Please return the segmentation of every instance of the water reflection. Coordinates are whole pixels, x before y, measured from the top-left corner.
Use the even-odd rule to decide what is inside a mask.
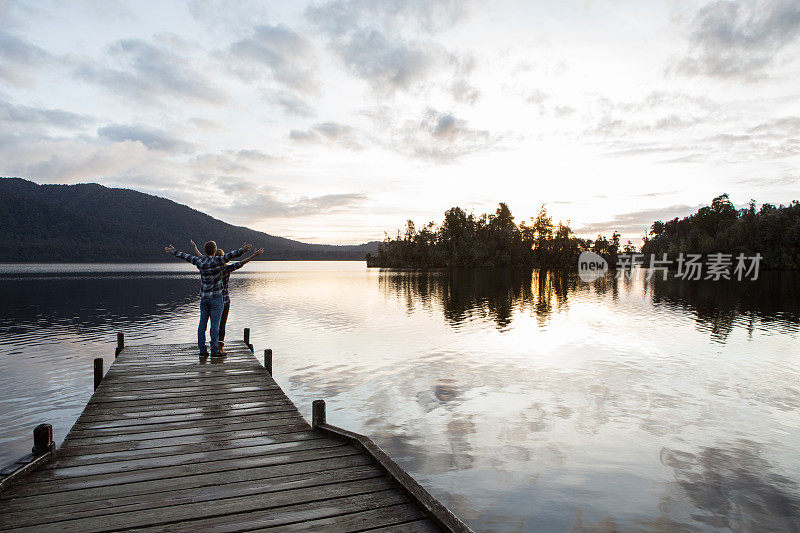
[[[153,316],[173,312],[196,300],[198,283],[196,276],[190,276],[183,273],[140,276],[106,274],[92,275],[73,273],[67,276],[24,276],[0,277],[0,289],[4,303],[0,312],[0,330],[9,334],[28,334],[41,327],[59,326],[90,329],[105,328],[114,323],[126,328],[151,320]]]
[[[408,313],[412,313],[417,307],[430,308],[434,303],[440,305],[445,319],[453,325],[476,319],[487,319],[492,321],[501,329],[511,324],[514,312],[527,310],[535,314],[540,321],[544,322],[552,312],[566,304],[569,293],[579,288],[579,279],[565,271],[537,271],[506,269],[452,269],[427,271],[402,271],[382,270],[378,282],[385,294],[395,296],[405,301]]]
[[[774,327],[786,328],[790,331],[797,331],[797,325],[800,321],[800,279],[791,273],[765,272],[756,281],[742,282],[721,280],[717,282],[709,281],[684,282],[673,278],[667,280],[653,279],[650,286],[654,304],[675,308],[689,309],[694,313],[699,327],[707,331],[714,340],[724,342],[737,323],[743,325],[751,336],[758,323],[767,324]]]
[[[775,471],[773,465],[763,457],[763,446],[750,440],[740,439],[727,445],[701,448],[698,452],[693,453],[664,448],[661,455],[662,462],[673,469],[678,483],[700,512],[695,512],[695,520],[714,528],[727,528],[737,531],[767,530],[772,531],[797,531],[800,527],[800,487],[797,482]]]
[[[612,274],[589,283],[582,283],[575,273],[564,271],[533,271],[506,269],[462,269],[419,271],[408,271],[385,269],[380,271],[379,284],[384,294],[404,301],[408,314],[418,309],[441,308],[444,318],[454,326],[477,319],[492,322],[501,330],[512,324],[515,312],[533,313],[540,325],[546,324],[551,314],[565,308],[571,297],[587,293],[619,299],[621,292],[649,294],[653,304],[693,314],[702,330],[707,331],[714,340],[724,342],[736,324],[743,324],[751,335],[758,321],[795,331],[800,320],[800,277],[792,273],[768,272],[762,274],[759,280],[743,282],[729,281],[683,281],[672,277],[665,281],[657,276],[648,281],[642,272],[639,277],[617,279]]]
[[[231,333],[250,326],[257,350],[274,348],[275,378],[307,417],[312,399],[326,398],[330,422],[368,435],[478,531],[574,530],[578,531],[744,529],[790,529],[800,511],[800,456],[794,448],[800,437],[800,352],[798,348],[799,276],[767,273],[753,285],[603,278],[587,284],[566,272],[487,270],[408,272],[303,265],[297,267],[260,265],[232,279]],[[111,363],[116,330],[124,330],[129,343],[191,342],[196,325],[197,279],[192,271],[98,272],[0,276],[0,293],[8,305],[0,311],[0,374],[5,395],[0,401],[1,454],[20,455],[29,448],[30,430],[37,422],[54,422],[61,439],[91,395],[91,357],[105,355]],[[238,410],[249,401],[246,387],[237,387],[245,396],[203,413],[210,418],[225,409]]]

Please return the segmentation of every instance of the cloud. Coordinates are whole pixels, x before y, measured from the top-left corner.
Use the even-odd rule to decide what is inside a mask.
[[[768,138],[782,139],[788,137],[800,137],[800,117],[796,116],[789,116],[770,120],[746,129],[749,134],[762,136]]]
[[[377,30],[359,31],[335,44],[334,48],[350,71],[370,84],[377,92],[390,94],[398,90],[407,90],[415,83],[423,79],[441,62],[442,50],[431,49],[422,42],[402,41],[389,38]]]
[[[468,121],[459,117],[451,111],[442,111],[429,107],[414,118],[398,117],[398,110],[387,106],[379,105],[362,110],[360,114],[370,119],[374,127],[374,135],[368,137],[363,135],[358,139],[362,145],[371,144],[405,156],[443,164],[453,163],[465,155],[495,148],[506,138],[508,134],[501,134],[471,127]],[[296,132],[302,136],[308,132]]]
[[[676,65],[677,72],[688,75],[703,75],[722,78],[756,79],[767,75],[769,69],[781,52],[795,42],[800,34],[800,4],[795,0],[755,0],[751,2],[737,2],[721,0],[699,8],[689,25],[691,52]]]
[[[39,181],[59,183],[85,182],[108,176],[123,177],[136,168],[142,169],[142,165],[157,165],[147,148],[139,143],[127,141],[99,147],[95,140],[86,138],[64,139],[53,139],[37,136],[33,138],[2,139],[0,143],[0,159],[2,166],[0,173],[4,174],[30,178]]]
[[[800,185],[800,174],[796,175],[787,175],[779,177],[767,177],[747,178],[736,181],[737,184],[742,184],[751,186],[766,187],[778,186],[779,187]]]
[[[375,2],[371,0],[336,0],[310,6],[305,14],[329,33],[341,34],[367,21],[387,27],[409,27],[429,33],[438,33],[449,29],[468,17],[475,2],[467,1],[435,0],[397,0],[389,2]]]
[[[597,118],[595,124],[585,132],[589,135],[597,135],[605,138],[614,137],[645,139],[647,134],[656,135],[689,128],[696,125],[719,119],[720,106],[707,98],[676,91],[653,91],[638,100],[616,101],[602,97],[593,102],[591,112]]]
[[[557,106],[553,108],[553,114],[557,117],[564,117],[569,116],[575,113],[576,109],[570,106]]]
[[[361,149],[362,145],[358,138],[358,132],[351,126],[335,122],[316,123],[309,130],[290,130],[289,138],[298,143],[315,144],[327,143],[334,144],[350,149],[355,150]]]
[[[590,106],[587,121],[592,125],[582,134],[585,138],[609,148],[609,156],[665,155],[669,157],[659,162],[670,164],[691,162],[726,163],[790,157],[800,153],[800,116],[790,116],[765,118],[749,125],[739,116],[739,110],[719,104],[706,97],[673,91],[655,91],[638,100],[614,101],[608,98],[597,98]]]
[[[29,125],[64,128],[69,129],[81,128],[96,120],[88,115],[79,114],[57,109],[40,108],[13,104],[4,101],[0,101],[0,121],[15,124],[9,127],[17,128],[21,126]]]
[[[200,117],[196,117],[188,120],[189,123],[199,129],[203,131],[207,131],[218,130],[222,128],[222,124],[216,121],[207,119]]]
[[[0,29],[0,81],[4,81],[10,85],[20,87],[32,85],[34,81],[33,71],[42,66],[49,63],[53,60],[52,54],[37,46],[31,44],[19,37]]]
[[[461,119],[449,112],[443,112],[430,107],[424,113],[420,121],[407,121],[404,126],[394,133],[395,138],[387,146],[413,156],[441,163],[450,163],[468,154],[488,149],[497,145],[501,137],[492,134],[488,131],[471,128],[466,120]]]
[[[253,35],[233,43],[229,49],[229,57],[237,62],[231,69],[245,79],[250,80],[260,77],[266,69],[276,81],[293,90],[309,93],[316,92],[320,86],[315,76],[318,63],[315,47],[309,39],[283,24],[273,26],[256,26],[253,30]]]
[[[535,89],[529,93],[525,96],[525,100],[527,103],[542,104],[546,99],[550,98],[550,94],[547,93],[539,89]]]
[[[158,38],[158,44],[140,39],[122,39],[108,46],[108,63],[99,63],[89,58],[69,56],[67,60],[77,78],[104,86],[119,96],[131,99],[143,104],[154,105],[164,100],[194,100],[199,102],[220,104],[227,100],[227,95],[223,90],[215,86],[209,77],[192,67],[189,56],[176,53],[175,48],[181,48],[180,38]]]
[[[314,109],[302,99],[289,91],[282,90],[276,91],[267,91],[263,97],[268,101],[277,104],[285,113],[305,118],[313,117],[317,114]]]
[[[250,173],[254,172],[252,165],[262,165],[275,162],[278,158],[267,154],[259,150],[224,150],[219,153],[207,153],[199,154],[190,160],[189,164],[195,172],[204,173],[220,173],[224,174],[237,173]]]
[[[614,215],[610,221],[585,224],[574,231],[579,234],[603,234],[617,231],[623,234],[640,234],[649,229],[653,222],[657,220],[670,220],[676,217],[685,217],[697,211],[703,204],[693,206],[685,205],[677,205],[661,208],[650,209]]]
[[[278,158],[259,150],[249,149],[242,149],[237,151],[227,150],[223,151],[223,153],[232,155],[239,160],[243,161],[264,163],[276,161]]]
[[[427,36],[449,29],[468,16],[471,9],[471,2],[401,0],[390,2],[375,2],[360,0],[338,0],[311,6],[306,11],[307,18],[329,38],[330,47],[341,60],[350,73],[366,81],[376,93],[387,96],[399,91],[408,91],[433,80],[445,87],[457,101],[472,104],[478,99],[479,91],[469,83],[469,76],[474,67],[474,58],[467,54],[455,54]],[[407,34],[415,34],[412,39]]]
[[[133,141],[140,142],[149,149],[167,152],[185,152],[189,151],[193,148],[192,144],[167,134],[163,131],[146,128],[141,126],[129,125],[111,125],[99,128],[97,132],[99,136],[116,142]]]
[[[229,199],[230,205],[221,211],[240,217],[264,219],[269,218],[285,218],[320,215],[332,213],[355,207],[362,204],[368,200],[368,196],[361,193],[345,193],[329,194],[318,196],[307,196],[291,199],[283,198],[281,191],[274,187],[267,185],[258,185],[243,181],[239,177],[221,176],[216,180],[215,184]]]

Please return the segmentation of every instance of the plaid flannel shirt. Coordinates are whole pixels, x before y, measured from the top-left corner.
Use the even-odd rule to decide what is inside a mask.
[[[227,291],[223,285],[223,276],[225,272],[226,263],[235,258],[239,257],[244,254],[244,249],[240,249],[230,252],[222,256],[194,256],[186,253],[173,250],[173,255],[193,264],[199,269],[201,276],[201,298],[210,298],[223,297]]]
[[[226,304],[230,302],[228,287],[230,273],[240,268],[245,265],[241,261],[237,261],[225,265],[222,279],[223,285],[223,299]]]

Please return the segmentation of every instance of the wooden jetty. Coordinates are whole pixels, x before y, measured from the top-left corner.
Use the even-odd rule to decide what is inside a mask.
[[[390,531],[394,532],[469,531],[468,527],[419,485],[368,438],[327,424],[324,400],[314,401],[311,426],[272,378],[272,352],[266,349],[264,366],[254,357],[247,329],[243,342],[230,343],[227,359],[199,359],[195,344],[125,346],[121,333],[118,339],[117,357],[104,377],[101,359],[95,361],[95,393],[58,450],[52,443],[52,431],[46,424],[36,428],[34,452],[0,473],[0,530],[5,531],[234,531]]]

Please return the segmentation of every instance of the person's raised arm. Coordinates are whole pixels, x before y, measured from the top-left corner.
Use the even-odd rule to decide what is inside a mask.
[[[202,256],[202,255],[197,247],[195,242],[191,239],[190,238],[190,242],[194,250],[196,256]]]
[[[255,258],[259,256],[264,253],[264,248],[261,248],[253,253],[252,255],[240,261],[235,262],[231,263],[227,266],[228,271],[232,271],[236,270],[240,268]]]
[[[232,259],[237,258],[241,256],[246,252],[253,248],[251,244],[244,243],[242,248],[227,253],[222,256],[222,260],[226,263]]]
[[[200,257],[195,256],[182,252],[177,251],[172,244],[164,248],[166,252],[171,254],[195,265],[197,265]]]

